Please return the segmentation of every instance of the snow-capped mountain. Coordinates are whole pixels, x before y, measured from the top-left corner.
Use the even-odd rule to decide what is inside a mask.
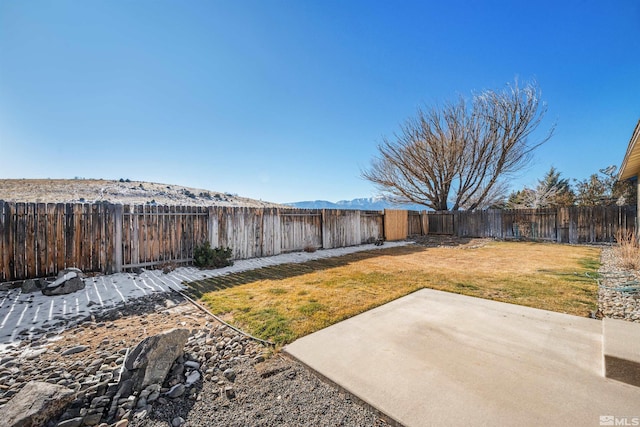
[[[395,204],[382,197],[371,197],[369,198],[358,198],[350,200],[342,200],[334,203],[329,201],[321,200],[286,203],[286,205],[292,206],[297,208],[314,209],[335,209],[358,210],[372,210],[395,209],[420,210],[424,210],[428,209],[424,205],[406,204]]]

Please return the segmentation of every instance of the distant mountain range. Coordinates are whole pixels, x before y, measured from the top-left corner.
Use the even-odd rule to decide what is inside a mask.
[[[293,202],[284,204],[298,208],[311,209],[335,209],[358,210],[372,210],[395,209],[418,210],[424,210],[428,209],[424,205],[408,204],[395,204],[382,197],[373,197],[369,198],[358,198],[350,200],[342,200],[335,203],[323,200]]]

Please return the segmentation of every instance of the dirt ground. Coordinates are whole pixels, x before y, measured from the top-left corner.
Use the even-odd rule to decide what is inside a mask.
[[[243,197],[223,192],[167,184],[133,181],[125,179],[115,180],[79,179],[0,179],[0,200],[15,202],[57,203],[83,203],[104,202],[126,204],[189,205],[194,206],[236,206],[259,207],[283,207],[276,204]]]

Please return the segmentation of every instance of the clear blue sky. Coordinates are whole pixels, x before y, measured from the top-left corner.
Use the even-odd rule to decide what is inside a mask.
[[[533,165],[512,183],[516,186],[535,183],[553,164],[565,177],[582,179],[610,164],[619,165],[640,114],[640,1],[375,1],[324,0],[132,1],[48,1],[0,0],[0,178],[124,178],[193,186],[276,202],[322,199],[334,201],[375,195],[374,187],[358,175],[367,166],[383,136],[390,135],[422,105],[433,105],[483,89],[499,89],[515,79],[537,79],[549,109],[543,127],[557,123],[556,135],[536,153]]]

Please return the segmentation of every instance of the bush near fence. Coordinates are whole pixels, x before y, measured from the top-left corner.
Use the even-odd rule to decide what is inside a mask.
[[[618,230],[635,231],[636,208],[632,206],[590,207],[530,210],[491,210],[468,212],[422,212],[398,210],[374,211],[318,209],[125,205],[106,204],[68,204],[18,203],[0,201],[0,282],[52,276],[66,267],[76,267],[86,271],[110,273],[138,267],[149,267],[169,262],[192,263],[194,248],[208,241],[212,247],[227,247],[233,249],[233,260],[260,257],[313,248],[324,249],[370,243],[380,237],[390,240],[401,240],[413,235],[442,234],[463,237],[489,237],[501,239],[525,239],[572,243],[613,242]]]

